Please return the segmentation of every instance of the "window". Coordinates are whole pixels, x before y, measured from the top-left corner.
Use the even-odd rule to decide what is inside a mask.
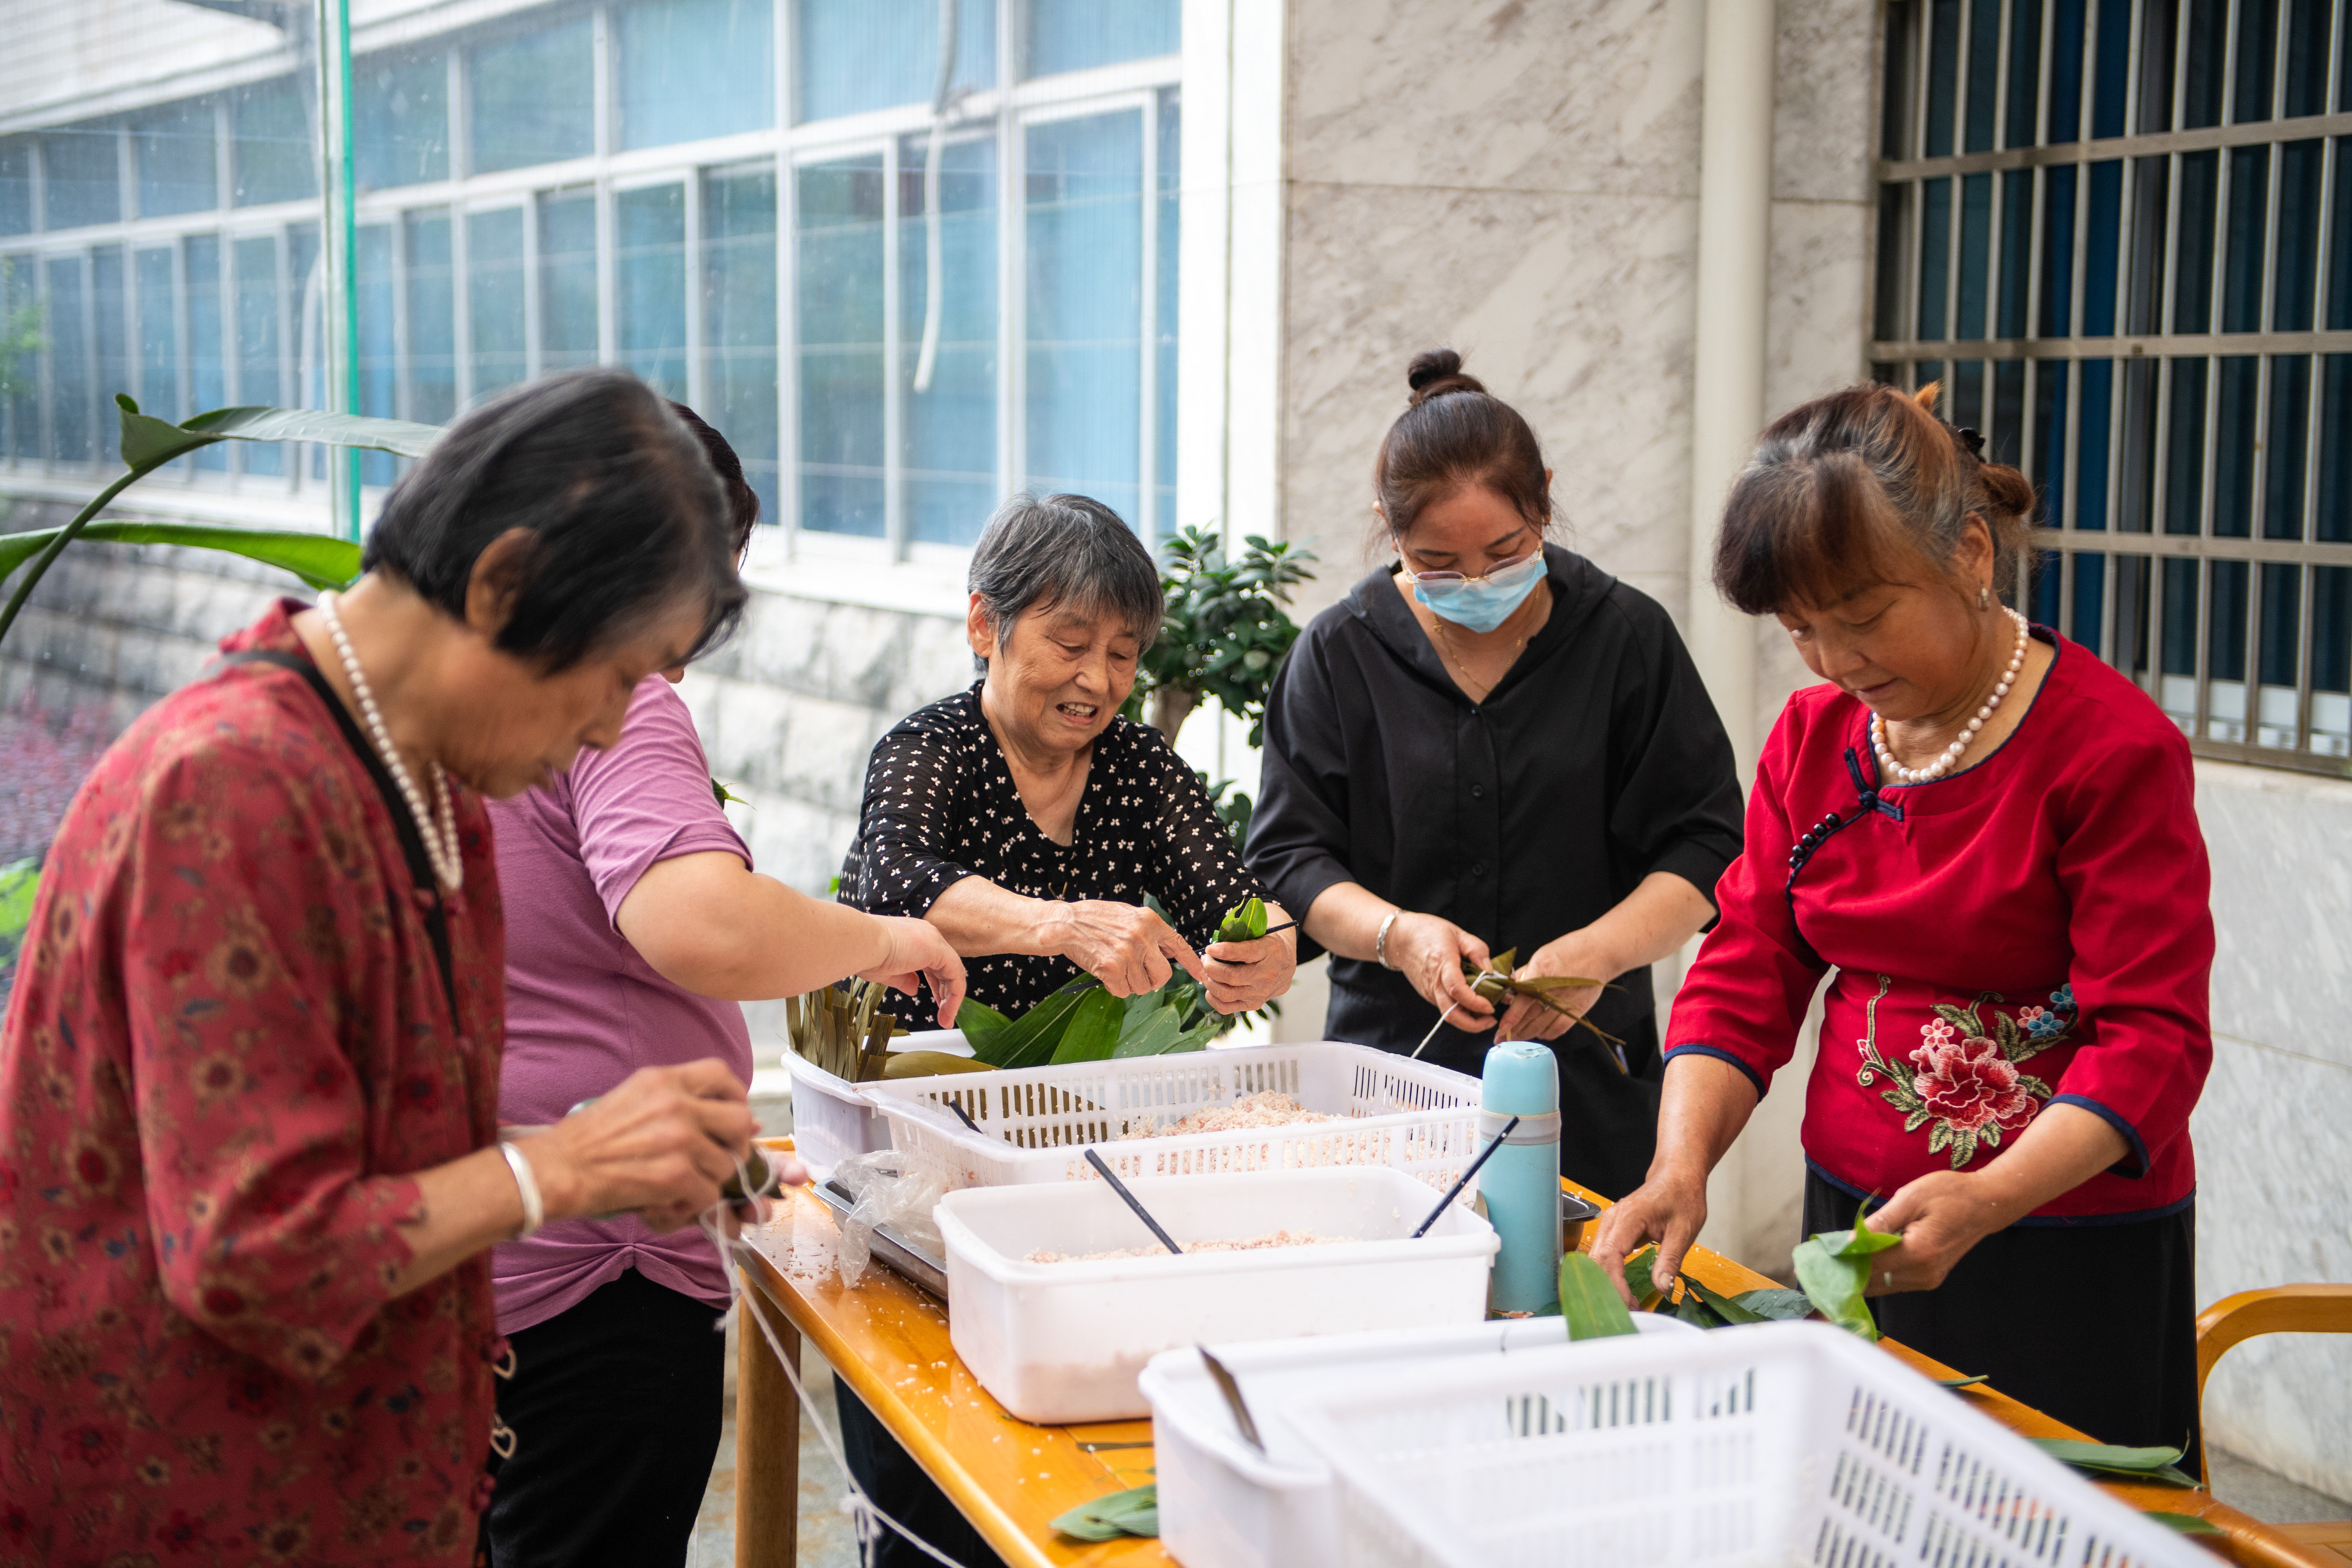
[[[935,124],[942,9],[936,0],[570,0],[432,36],[415,32],[352,60],[356,244],[351,285],[361,411],[439,424],[509,385],[573,365],[620,363],[705,415],[735,446],[777,539],[856,564],[969,548],[1000,498],[1020,488],[1068,488],[1096,494],[1150,536],[1171,527],[1174,471],[1179,0],[958,0],[948,113]],[[299,70],[124,108],[119,116],[0,137],[0,296],[41,323],[0,399],[0,470],[110,463],[117,390],[171,417],[235,403],[323,403],[332,318],[318,239],[314,76]],[[230,442],[175,463],[184,483],[320,498],[318,454]],[[360,458],[362,482],[381,490],[404,465],[375,452]]]
[[[2333,134],[2352,105],[2352,37],[2341,0],[1893,0],[1888,8],[1878,219],[1874,374],[1906,387],[1941,382],[1947,417],[1985,432],[1993,455],[2023,467],[2042,491],[2044,512],[2027,606],[2142,683],[2204,755],[2341,773],[2352,763],[2352,137]]]

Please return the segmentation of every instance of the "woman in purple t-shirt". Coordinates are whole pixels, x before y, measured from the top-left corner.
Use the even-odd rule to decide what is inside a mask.
[[[963,967],[937,930],[921,920],[881,918],[809,898],[752,870],[750,850],[719,808],[704,754],[671,669],[637,686],[618,743],[492,810],[500,888],[507,906],[508,1024],[499,1118],[509,1124],[552,1124],[578,1101],[607,1092],[638,1068],[714,1058],[748,1082],[751,1046],[738,1001],[799,994],[854,973],[913,989],[918,973],[934,986],[947,1025],[963,991]],[[498,1387],[499,1416],[517,1436],[511,1458],[491,1460],[497,1484],[487,1528],[496,1564],[553,1568],[569,1563],[683,1564],[721,1431],[724,1356],[713,1316],[729,1300],[724,1270],[707,1239],[695,1228],[657,1235],[633,1215],[560,1223],[496,1249],[499,1326],[514,1345],[514,1375]],[[733,504],[740,557],[759,506],[728,443],[688,409],[672,405],[702,439]]]

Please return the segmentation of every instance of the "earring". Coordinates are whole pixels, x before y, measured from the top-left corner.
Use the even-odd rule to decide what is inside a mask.
[[[1982,610],[1990,607],[1990,596],[1989,587],[1980,587],[1978,601],[1979,609]]]

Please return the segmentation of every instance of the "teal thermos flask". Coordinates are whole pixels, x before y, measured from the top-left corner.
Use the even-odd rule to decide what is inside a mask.
[[[1559,1090],[1558,1065],[1551,1048],[1542,1042],[1497,1043],[1487,1052],[1483,1071],[1479,1147],[1483,1148],[1516,1114],[1519,1122],[1480,1173],[1479,1188],[1487,1216],[1501,1239],[1490,1282],[1490,1309],[1495,1311],[1538,1312],[1557,1303],[1561,1228]]]

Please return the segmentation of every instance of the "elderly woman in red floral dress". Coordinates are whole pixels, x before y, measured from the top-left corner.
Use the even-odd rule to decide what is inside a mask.
[[[1980,459],[1979,439],[1934,417],[1931,399],[1868,385],[1806,404],[1772,425],[1730,498],[1714,574],[1738,608],[1777,615],[1822,684],[1794,694],[1764,750],[1748,805],[1744,852],[1717,886],[1721,914],[1673,1007],[1656,1157],[1645,1183],[1605,1216],[1593,1252],[1612,1270],[1645,1238],[1660,1240],[1659,1278],[1676,1268],[1706,1215],[1705,1181],[1793,1047],[1818,982],[1831,976],[1804,1117],[1806,1231],[1849,1227],[1866,1197],[1885,1200],[1867,1223],[1903,1240],[1872,1258],[1878,1321],[1886,1333],[2108,1442],[2195,1446],[2192,1111],[2210,1063],[2207,990],[2215,943],[2188,744],[2146,693],[2095,656],[2002,605],[2034,494],[2021,473]],[[2095,1306],[2052,1296],[2055,1281],[2095,1295]]]
[[[740,1083],[715,1060],[644,1071],[556,1129],[501,1143],[496,1121],[504,1003],[501,918],[484,795],[510,795],[566,767],[582,747],[612,745],[636,683],[689,658],[741,605],[722,494],[696,438],[633,376],[583,371],[521,389],[457,425],[385,503],[358,584],[310,608],[288,599],[226,642],[223,667],[154,706],[104,756],[75,800],[51,848],[0,1047],[0,1563],[466,1563],[474,1552],[500,1360],[486,1249],[551,1218],[627,1210],[672,1228],[714,1203],[755,1129]]]

